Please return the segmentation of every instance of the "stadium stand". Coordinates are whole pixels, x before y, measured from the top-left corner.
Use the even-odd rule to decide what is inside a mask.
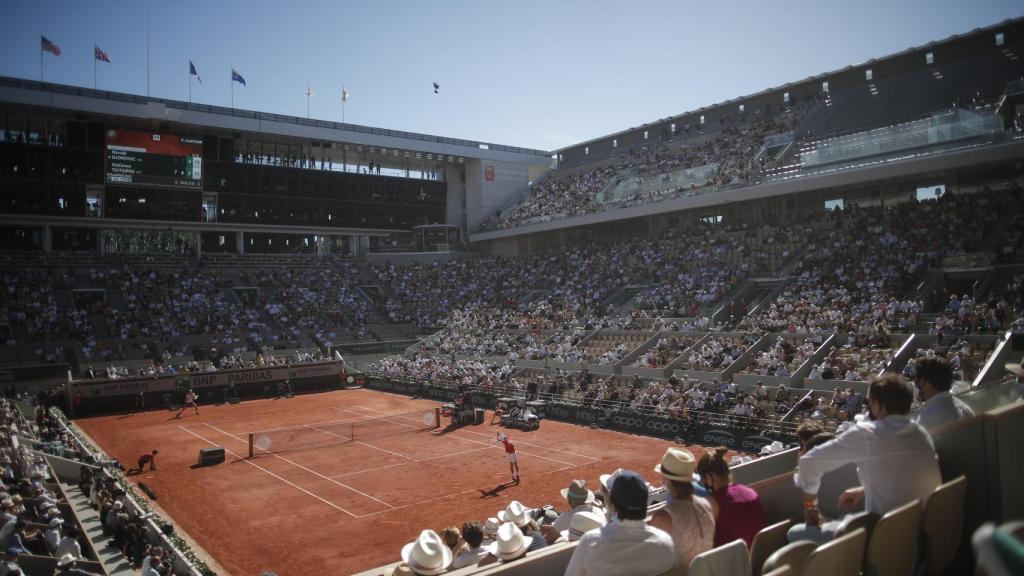
[[[725,545],[702,551],[691,572],[735,552],[759,574],[787,558],[819,566],[838,562],[854,572],[877,546],[869,530],[854,530],[832,545],[783,547],[777,527],[804,519],[803,496],[793,483],[798,426],[837,436],[870,420],[869,388],[880,375],[898,373],[913,380],[915,359],[936,356],[950,361],[954,392],[978,414],[932,432],[944,484],[922,502],[920,566],[952,572],[969,571],[968,549],[950,527],[962,519],[967,536],[984,521],[1024,514],[1012,491],[1020,463],[999,449],[1019,438],[1022,383],[1002,367],[1020,360],[1011,333],[1024,331],[1024,220],[1021,113],[1005,109],[1023,64],[989,42],[989,29],[892,57],[559,151],[555,165],[511,203],[459,232],[497,233],[463,255],[420,250],[407,237],[415,226],[460,219],[445,212],[449,182],[466,181],[466,163],[486,174],[481,144],[381,132],[374,136],[403,139],[410,151],[340,142],[345,128],[323,123],[340,141],[317,143],[318,152],[269,153],[210,128],[203,193],[179,202],[174,189],[148,203],[145,190],[110,186],[102,218],[86,198],[104,183],[102,154],[83,126],[43,135],[18,125],[19,105],[6,103],[16,120],[4,126],[0,152],[5,160],[0,305],[0,369],[56,368],[60,384],[326,363],[343,350],[371,350],[365,385],[444,401],[463,392],[496,402],[540,401],[562,420],[648,434],[653,421],[665,441],[719,443],[712,431],[736,432],[731,474],[763,501],[773,550]],[[55,407],[31,405],[19,380],[0,403],[0,451],[10,503],[0,498],[9,525],[3,545],[24,544],[13,562],[50,573],[77,544],[79,568],[110,573],[111,553],[83,536],[97,526],[130,566],[157,565],[169,541],[99,455],[80,441]],[[604,522],[575,513],[610,511],[612,469],[579,500],[519,502],[455,528],[427,527],[396,563],[367,574],[432,572],[430,550],[441,540],[459,566],[451,574],[557,574],[569,567],[579,534]],[[818,507],[837,518],[837,496],[858,482],[849,465],[825,476]],[[465,149],[467,157],[422,165],[418,177],[394,157],[422,159],[418,141]],[[684,199],[695,204],[666,214],[640,213],[639,207]],[[5,79],[0,87],[58,93],[72,89]],[[191,559],[168,549],[176,574],[197,573]],[[649,517],[665,508],[665,489],[651,484]],[[66,520],[49,536],[52,508]],[[65,218],[92,220],[72,234]],[[207,192],[218,197],[209,210],[196,202]],[[543,151],[502,150],[497,151],[549,158]],[[884,515],[875,534],[899,520]],[[189,113],[191,104],[162,102]]]

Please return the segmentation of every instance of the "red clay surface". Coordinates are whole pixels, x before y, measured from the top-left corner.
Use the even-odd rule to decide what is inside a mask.
[[[167,410],[132,416],[106,416],[75,421],[109,454],[129,467],[142,454],[158,448],[158,471],[131,476],[132,481],[145,481],[157,494],[159,504],[183,530],[234,576],[245,576],[271,569],[282,576],[353,573],[397,561],[402,545],[413,540],[423,528],[441,529],[470,519],[485,520],[516,499],[533,508],[546,504],[565,507],[558,491],[579,477],[595,488],[599,475],[621,467],[639,471],[655,485],[659,481],[652,469],[671,442],[546,420],[538,431],[522,432],[489,425],[468,426],[449,431],[416,432],[369,440],[343,443],[246,459],[248,431],[341,420],[359,420],[434,408],[439,403],[369,390],[344,390],[277,400],[246,401],[238,405],[200,406],[201,415],[187,410],[179,421]],[[492,443],[498,430],[506,431],[518,450],[522,482],[502,488],[511,478],[502,445]],[[226,463],[206,468],[192,468],[200,449],[214,445],[226,448]],[[703,450],[693,445],[689,448],[698,458]]]

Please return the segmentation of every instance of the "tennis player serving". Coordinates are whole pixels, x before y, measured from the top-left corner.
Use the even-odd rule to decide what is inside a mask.
[[[508,460],[513,482],[519,483],[519,470],[516,450],[514,445],[504,433],[498,432],[496,436],[495,444],[499,442],[503,444]]]

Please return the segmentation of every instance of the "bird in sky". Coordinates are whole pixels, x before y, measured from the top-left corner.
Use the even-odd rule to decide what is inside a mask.
[[[440,87],[439,83],[435,82],[433,82],[434,93],[437,94],[439,93],[439,89]]]

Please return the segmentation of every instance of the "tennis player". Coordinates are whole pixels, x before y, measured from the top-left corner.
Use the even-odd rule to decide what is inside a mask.
[[[514,445],[505,434],[499,432],[497,435],[497,442],[501,442],[503,444],[509,464],[513,482],[519,482],[519,470],[516,450]]]
[[[184,403],[176,415],[177,418],[180,418],[181,414],[186,408],[190,406],[195,409],[195,414],[198,415],[199,413],[197,402],[199,395],[190,388],[185,395],[185,399]]]

